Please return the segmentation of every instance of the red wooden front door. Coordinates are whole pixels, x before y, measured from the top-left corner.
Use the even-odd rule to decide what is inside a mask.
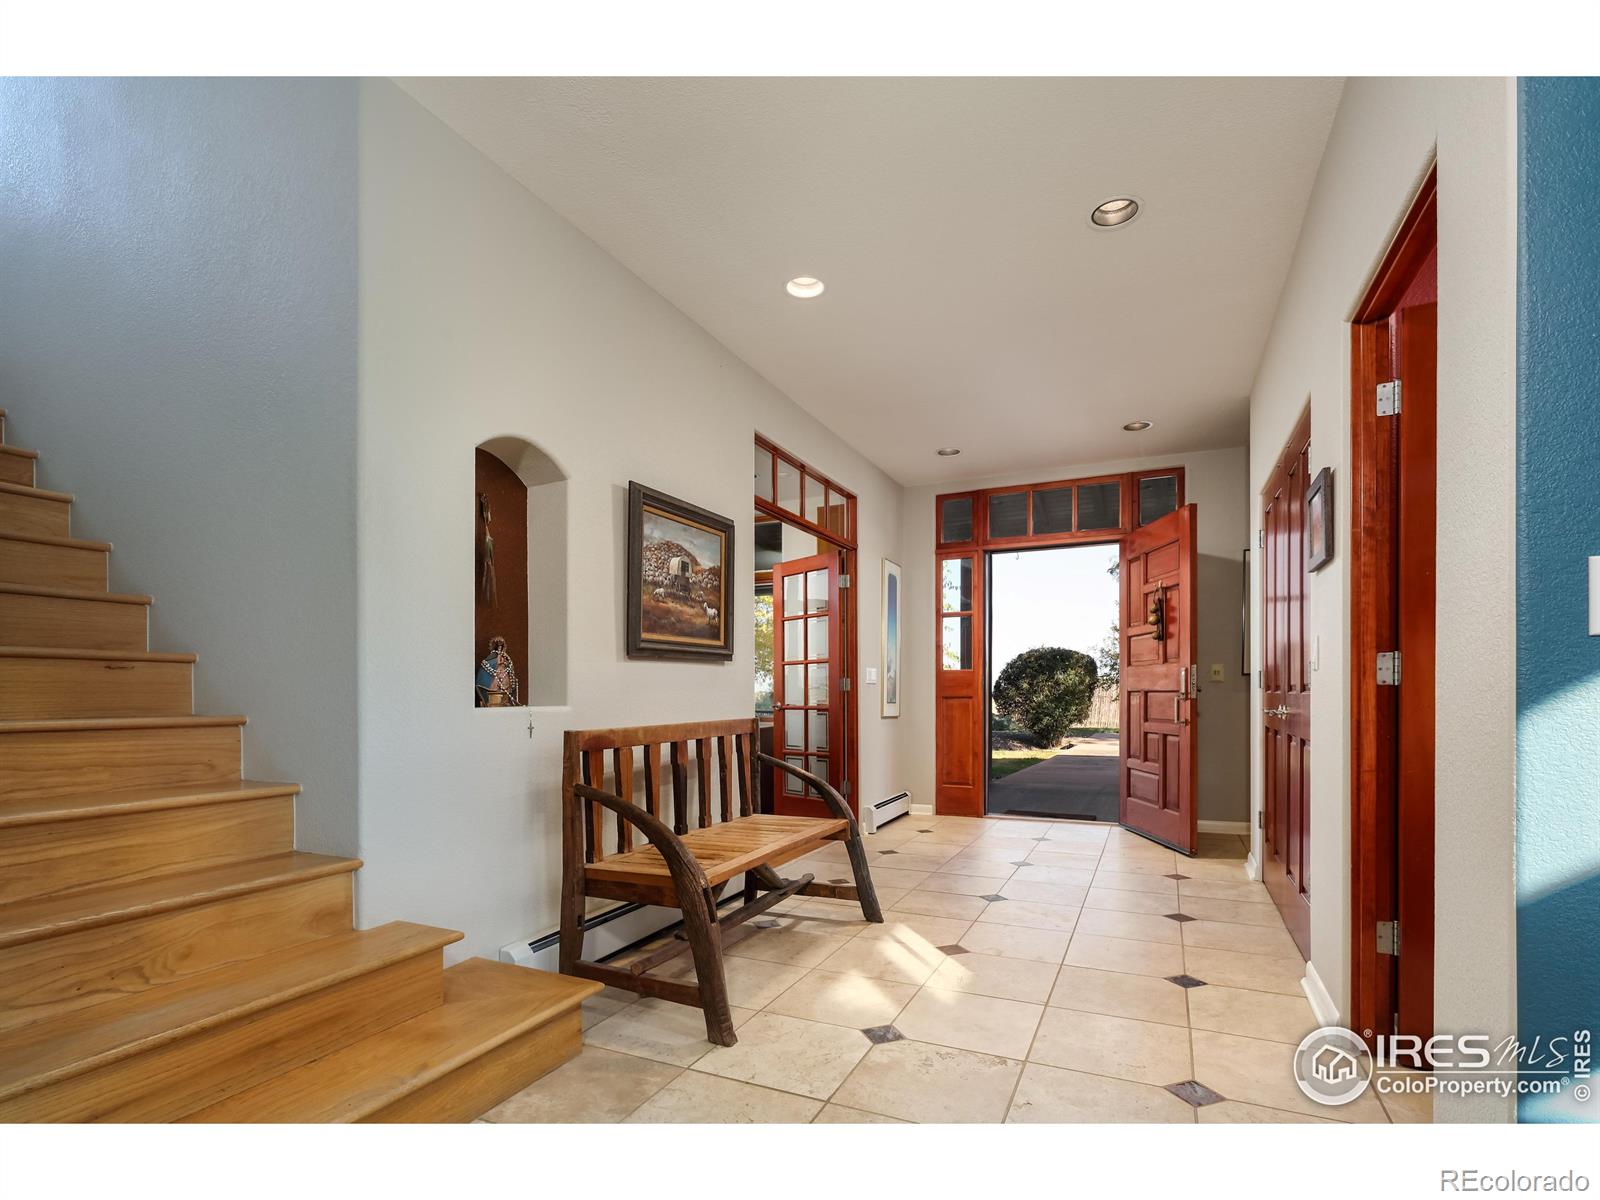
[[[773,754],[840,787],[844,721],[840,587],[840,554],[835,551],[779,563],[774,568],[774,709]],[[833,812],[800,781],[784,772],[776,772],[774,812],[786,815],[831,817]]]
[[[1191,855],[1197,847],[1196,730],[1196,508],[1191,503],[1124,536],[1121,547],[1121,760],[1120,775],[1121,819],[1123,826]]]
[[[1263,492],[1264,542],[1262,563],[1263,711],[1262,716],[1264,805],[1262,878],[1302,956],[1310,958],[1309,877],[1310,776],[1309,772],[1311,687],[1306,592],[1305,496],[1309,480],[1310,414],[1309,407],[1290,437]]]

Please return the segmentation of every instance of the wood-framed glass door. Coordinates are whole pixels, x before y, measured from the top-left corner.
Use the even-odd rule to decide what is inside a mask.
[[[936,696],[936,812],[981,817],[985,810],[985,779],[987,760],[986,680],[983,668],[985,641],[984,552],[973,550],[937,555],[938,588]]]
[[[835,550],[774,565],[774,751],[793,766],[809,771],[838,788],[844,780],[841,764],[845,712],[840,593],[841,553]],[[772,810],[783,815],[828,817],[833,814],[803,783],[786,773],[778,773]]]
[[[1307,623],[1308,568],[1306,564],[1305,503],[1310,471],[1311,412],[1308,406],[1286,444],[1262,495],[1263,536],[1262,577],[1262,650],[1263,842],[1262,879],[1303,957],[1310,958],[1309,840],[1310,836],[1310,642]]]

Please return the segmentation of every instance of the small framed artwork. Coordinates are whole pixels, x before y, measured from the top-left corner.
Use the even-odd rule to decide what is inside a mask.
[[[1317,474],[1307,489],[1305,501],[1306,507],[1305,527],[1306,543],[1306,563],[1308,571],[1317,572],[1334,557],[1334,514],[1331,469],[1325,466]]]
[[[901,651],[900,624],[901,566],[885,558],[882,564],[882,615],[881,648],[882,677],[880,696],[880,716],[892,720],[900,715],[900,698],[899,694]]]
[[[635,482],[629,482],[626,650],[629,658],[731,659],[733,655],[733,617],[728,588],[734,565],[734,528],[733,521]]]

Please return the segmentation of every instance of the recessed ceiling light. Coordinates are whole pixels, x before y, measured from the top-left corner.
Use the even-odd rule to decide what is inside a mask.
[[[958,455],[962,452],[959,448],[949,447],[939,448],[936,452],[939,456],[946,457],[953,457]]]
[[[1105,228],[1120,226],[1133,220],[1140,210],[1139,201],[1130,197],[1116,197],[1105,201],[1093,209],[1089,219],[1093,225]]]
[[[810,299],[821,295],[825,291],[825,286],[821,280],[810,276],[801,276],[791,279],[786,285],[786,289],[791,296],[802,299]]]
[[[1123,428],[1125,431],[1136,432],[1143,431],[1151,428],[1153,423],[1147,420],[1136,420],[1124,424]]]

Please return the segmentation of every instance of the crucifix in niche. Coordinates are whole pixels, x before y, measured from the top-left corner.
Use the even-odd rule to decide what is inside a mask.
[[[487,493],[480,493],[478,497],[480,514],[484,529],[480,552],[482,565],[480,585],[484,599],[492,605],[496,600],[496,582],[494,562],[494,543],[490,527],[491,511]]]

